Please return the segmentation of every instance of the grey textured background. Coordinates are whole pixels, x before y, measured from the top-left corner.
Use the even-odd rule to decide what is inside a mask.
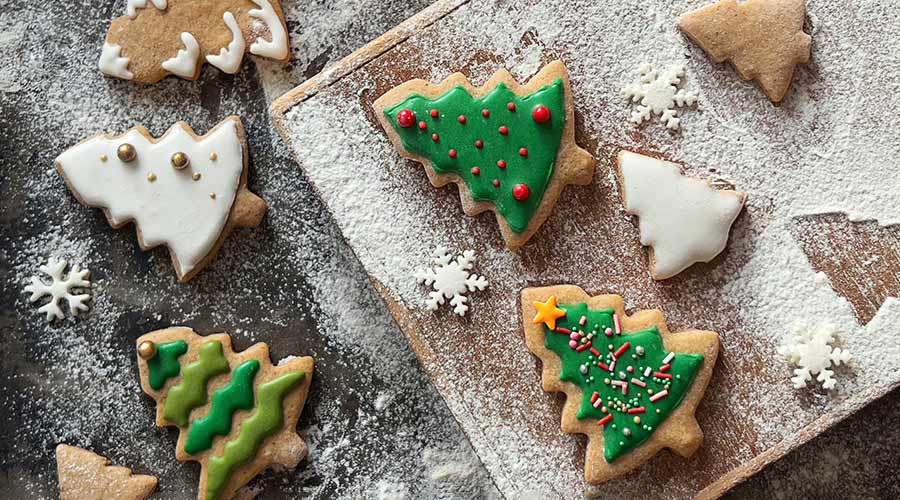
[[[272,129],[267,113],[268,102],[429,4],[423,0],[284,0],[296,58],[288,69],[246,58],[242,72],[233,78],[208,68],[197,83],[171,79],[149,88],[103,78],[94,66],[110,19],[124,11],[124,1],[29,2],[0,0],[0,270],[3,282],[0,317],[0,498],[56,498],[54,447],[58,441],[88,447],[138,471],[160,475],[158,498],[193,498],[196,487],[197,464],[178,464],[174,459],[175,431],[154,428],[152,401],[139,392],[133,360],[133,340],[142,333],[172,324],[187,324],[204,333],[225,330],[234,334],[239,349],[261,340],[271,344],[275,360],[289,354],[310,354],[318,361],[309,402],[299,425],[311,443],[312,457],[292,473],[266,473],[253,484],[263,490],[261,498],[495,498],[496,492],[442,401],[418,367],[417,361],[320,203]],[[202,134],[229,113],[241,115],[247,128],[251,153],[251,188],[269,202],[270,211],[262,227],[232,234],[217,261],[186,286],[176,282],[165,250],[140,251],[132,229],[111,230],[100,211],[79,206],[50,168],[55,155],[95,132],[121,133],[134,124],[144,124],[157,136],[178,119],[187,121]],[[895,392],[771,467],[732,493],[733,498],[900,498],[899,392]],[[89,317],[48,326],[22,294],[22,283],[48,255],[64,256],[91,268],[95,300]]]

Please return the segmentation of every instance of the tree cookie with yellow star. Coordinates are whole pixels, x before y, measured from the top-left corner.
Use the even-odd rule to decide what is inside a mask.
[[[234,228],[259,226],[266,211],[266,203],[247,188],[248,153],[244,129],[239,118],[231,115],[203,136],[199,136],[184,122],[175,123],[161,138],[154,138],[145,127],[138,126],[119,136],[96,135],[67,150],[56,159],[56,169],[78,201],[87,206],[102,208],[112,228],[119,228],[131,222],[135,223],[140,247],[145,250],[161,245],[167,245],[178,278],[183,282],[188,281],[213,260],[224,240]]]
[[[695,412],[712,375],[719,348],[719,340],[716,332],[693,330],[677,333],[669,332],[663,312],[647,309],[630,316],[625,313],[623,298],[617,295],[590,296],[577,286],[561,285],[541,288],[527,288],[521,292],[522,317],[527,348],[541,360],[543,389],[548,392],[564,392],[567,398],[562,413],[563,432],[586,434],[588,438],[585,463],[585,474],[587,483],[598,484],[633,470],[648,461],[664,447],[684,457],[690,457],[702,444],[703,434],[695,418]]]
[[[464,213],[471,216],[487,211],[494,212],[507,246],[514,250],[525,244],[537,231],[550,214],[565,186],[569,184],[585,185],[591,182],[597,161],[575,142],[574,100],[566,68],[560,60],[547,65],[526,84],[521,85],[505,70],[497,72],[482,86],[476,89],[462,73],[455,73],[436,86],[423,80],[411,80],[389,91],[373,103],[376,115],[390,140],[402,156],[423,163],[432,186],[439,187],[452,183],[457,184]]]

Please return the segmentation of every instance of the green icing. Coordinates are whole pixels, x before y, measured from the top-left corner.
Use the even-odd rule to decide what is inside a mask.
[[[223,354],[223,347],[220,341],[210,341],[200,347],[199,359],[184,368],[182,381],[170,389],[164,406],[164,417],[168,420],[175,423],[180,427],[187,427],[189,420],[189,415],[192,409],[206,403],[208,397],[206,385],[211,377],[229,372],[229,364]]]
[[[243,363],[236,368],[231,382],[214,393],[210,413],[204,417],[192,422],[184,448],[188,454],[195,454],[210,448],[216,435],[223,436],[230,434],[233,414],[238,410],[248,410],[252,408],[254,399],[253,390],[253,381],[261,363],[257,360],[250,360]]]
[[[149,373],[148,377],[150,386],[153,390],[158,390],[162,389],[168,379],[177,376],[180,372],[180,365],[178,358],[187,352],[188,346],[184,339],[172,342],[157,345],[157,354],[147,362]]]
[[[463,86],[457,86],[438,98],[430,100],[418,94],[412,94],[399,104],[385,111],[407,151],[424,156],[438,173],[455,173],[463,179],[475,200],[492,202],[514,232],[521,233],[525,230],[540,204],[554,169],[566,120],[565,97],[563,81],[559,79],[531,94],[520,97],[501,83],[485,96],[475,99]],[[417,123],[407,129],[398,124],[398,113],[407,109],[415,113]],[[542,124],[533,120],[532,111],[539,105],[547,106],[551,113],[550,120]],[[512,188],[521,183],[530,187],[531,195],[525,201],[516,200]],[[508,135],[499,133],[500,126],[508,126]],[[520,155],[520,148],[528,148],[527,158]],[[436,119],[430,115],[433,108],[440,114]],[[449,157],[450,149],[456,150],[457,158]],[[508,165],[502,170],[498,165],[500,159]],[[515,112],[508,109],[508,102],[516,105]],[[476,147],[476,140],[483,140],[483,148]],[[425,122],[428,128],[420,129],[418,122]],[[457,119],[462,115],[466,117],[465,125]],[[491,112],[488,117],[482,116],[483,109]],[[478,176],[473,173],[473,166],[480,169]],[[435,133],[440,137],[438,141],[432,140]],[[499,187],[495,187],[494,180],[499,180]]]
[[[614,419],[604,425],[605,459],[610,463],[633,450],[647,440],[658,427],[681,403],[701,367],[703,355],[678,353],[670,362],[671,367],[668,373],[674,378],[664,379],[655,377],[668,353],[664,347],[662,337],[656,327],[639,332],[608,336],[604,333],[607,328],[615,329],[612,309],[589,310],[585,303],[559,306],[568,314],[559,320],[555,332],[546,328],[545,346],[559,356],[562,363],[561,380],[576,384],[583,391],[583,400],[577,418],[599,420],[611,414]],[[559,332],[559,328],[581,333],[588,339],[600,356],[594,355],[589,348],[579,352],[570,346],[570,334]],[[610,365],[614,359],[613,353],[628,341],[631,347],[617,358],[613,373],[597,365],[601,362]],[[656,395],[668,385],[668,395],[654,402],[650,402],[650,389]],[[623,395],[621,387],[610,384],[616,380],[628,382],[628,395]],[[598,392],[603,404],[596,408],[590,403],[594,392]],[[646,413],[628,414],[627,409],[645,407]],[[635,378],[647,384],[645,389],[630,381]],[[588,319],[584,327],[579,324],[582,315]],[[653,371],[649,376],[643,376],[647,366]],[[583,364],[589,368],[585,375],[581,370]],[[643,355],[638,355],[638,346],[643,347]],[[634,417],[640,417],[640,424],[634,423]],[[633,367],[633,372],[627,372],[629,366]]]
[[[215,500],[229,481],[234,470],[254,459],[263,440],[279,431],[284,422],[282,402],[287,393],[303,380],[305,372],[292,372],[258,386],[258,405],[252,415],[242,422],[239,436],[226,444],[221,456],[211,458],[208,462],[207,471],[207,500]]]

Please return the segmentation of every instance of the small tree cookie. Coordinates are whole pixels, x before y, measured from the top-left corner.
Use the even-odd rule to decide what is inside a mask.
[[[811,37],[803,31],[805,16],[805,0],[721,0],[716,3],[685,14],[678,20],[678,26],[717,62],[731,61],[741,76],[747,80],[758,80],[764,91],[773,102],[778,103],[784,98],[791,84],[795,65],[809,63],[811,50]]]
[[[267,345],[260,342],[241,352],[233,352],[230,335],[224,334],[201,336],[189,328],[174,327],[145,334],[137,340],[138,362],[142,389],[157,402],[156,422],[157,426],[175,426],[180,430],[175,457],[180,461],[198,461],[201,466],[198,500],[228,500],[254,477],[274,463],[293,469],[307,454],[307,446],[296,432],[297,420],[304,406],[314,368],[313,357],[288,357],[276,365],[271,365]]]
[[[377,117],[391,141],[403,156],[422,163],[433,186],[440,187],[452,182],[458,185],[464,212],[472,216],[488,210],[494,211],[507,245],[512,249],[522,246],[538,229],[551,212],[566,184],[589,184],[597,161],[575,143],[574,105],[568,75],[562,62],[554,61],[547,65],[525,85],[521,85],[505,70],[498,72],[480,88],[475,88],[463,74],[455,73],[436,86],[420,79],[409,81],[391,90],[374,102]]]
[[[199,77],[203,64],[208,63],[229,74],[239,72],[245,51],[258,56],[285,62],[291,57],[288,33],[279,0],[220,0],[213,2],[203,0],[127,0],[125,15],[114,20],[109,28],[98,65],[103,74],[149,84],[157,82],[169,74],[193,81]]]
[[[248,158],[245,134],[240,119],[233,116],[226,119],[205,135],[197,136],[185,122],[176,123],[159,139],[154,139],[146,128],[138,126],[119,136],[97,135],[69,149],[56,159],[56,168],[78,200],[86,206],[102,208],[111,226],[118,228],[135,221],[140,247],[146,250],[162,244],[168,246],[178,278],[183,282],[190,280],[214,258],[225,238],[235,227],[254,227],[259,225],[266,210],[265,202],[247,189],[247,168]]]
[[[715,332],[695,330],[672,334],[666,326],[664,314],[655,310],[642,311],[632,316],[625,315],[623,298],[616,295],[589,296],[575,285],[523,289],[521,297],[522,317],[527,348],[541,359],[543,388],[549,392],[565,392],[566,400],[562,415],[562,428],[564,432],[586,434],[588,438],[585,466],[586,482],[597,484],[628,472],[649,460],[663,448],[670,448],[683,457],[691,456],[701,445],[704,436],[693,415],[712,375],[719,348],[718,336]]]
[[[111,465],[108,459],[84,449],[59,443],[56,449],[57,466],[61,500],[145,500],[157,487],[157,478],[149,475],[132,475],[131,469]]]

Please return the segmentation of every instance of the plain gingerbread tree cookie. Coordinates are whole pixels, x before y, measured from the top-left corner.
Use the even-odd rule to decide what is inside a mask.
[[[402,156],[423,163],[432,186],[441,187],[452,182],[458,185],[464,213],[473,216],[488,210],[494,211],[508,248],[515,249],[525,244],[546,219],[567,184],[588,184],[592,179],[596,160],[574,142],[574,105],[568,75],[562,61],[553,61],[546,66],[525,85],[521,85],[505,70],[498,72],[480,88],[475,88],[463,74],[455,73],[436,86],[420,79],[409,81],[391,90],[374,102],[377,117],[392,143]]]
[[[199,78],[203,64],[208,63],[229,74],[238,73],[245,52],[286,63],[291,57],[288,32],[279,0],[221,0],[213,2],[205,0],[127,0],[125,15],[114,20],[109,28],[98,64],[100,71],[107,75],[143,83],[154,83],[171,74],[191,81]]]
[[[809,63],[811,48],[811,37],[802,31],[805,18],[805,0],[721,0],[714,4],[685,14],[678,20],[678,26],[717,62],[731,61],[742,77],[747,80],[758,80],[762,88],[773,102],[778,103],[783,99],[791,84],[795,65]]]
[[[84,449],[59,443],[56,449],[57,466],[61,500],[143,500],[149,497],[157,485],[157,477],[145,475],[133,475],[131,469],[111,465],[108,459]]]
[[[693,455],[703,442],[703,434],[695,417],[695,412],[710,380],[719,350],[719,339],[715,332],[694,330],[677,333],[669,332],[663,313],[655,310],[642,311],[630,316],[625,314],[623,298],[617,295],[590,296],[577,286],[562,285],[540,288],[526,288],[521,295],[522,318],[527,348],[541,360],[543,389],[548,392],[564,392],[566,397],[562,413],[563,432],[587,434],[588,440],[585,462],[586,482],[597,484],[629,472],[645,463],[663,448],[669,448],[685,458]]]

